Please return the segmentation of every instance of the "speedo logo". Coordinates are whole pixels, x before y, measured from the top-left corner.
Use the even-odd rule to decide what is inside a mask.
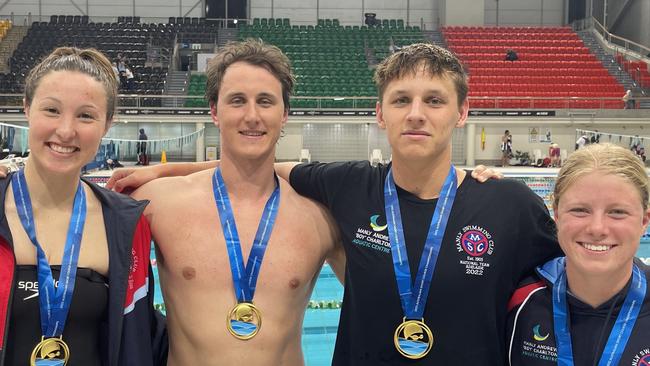
[[[34,298],[35,298],[39,295],[38,282],[39,281],[19,281],[17,285],[18,289],[18,290],[22,290],[29,293],[27,297],[23,298],[24,301]],[[55,287],[58,287],[58,281],[55,281]]]

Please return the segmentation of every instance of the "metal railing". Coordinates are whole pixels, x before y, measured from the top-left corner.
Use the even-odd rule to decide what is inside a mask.
[[[592,28],[599,34],[600,34],[605,41],[613,48],[615,52],[625,54],[650,63],[649,53],[650,55],[650,48],[627,39],[616,35],[609,32],[606,27],[599,22],[595,18],[591,17],[574,23],[574,29],[581,30]]]
[[[622,98],[608,97],[521,97],[469,96],[470,109],[594,109],[598,110],[607,109],[623,109],[626,105]],[[161,109],[168,110],[172,109],[209,110],[203,96],[153,95],[137,95],[121,94],[118,98],[118,107],[122,109]],[[374,110],[377,97],[363,96],[356,97],[344,96],[334,97],[328,96],[293,96],[291,100],[291,110],[357,109]],[[0,94],[0,108],[18,108],[22,107],[23,94]],[[638,108],[643,100],[650,105],[650,97],[634,97],[634,108]],[[163,100],[167,101],[167,106],[163,107]]]

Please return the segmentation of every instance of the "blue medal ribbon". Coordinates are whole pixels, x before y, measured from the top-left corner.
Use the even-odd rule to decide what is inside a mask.
[[[388,173],[384,188],[385,206],[391,251],[396,279],[402,306],[406,319],[422,319],[427,298],[445,230],[457,190],[456,170],[452,164],[444,182],[432,219],[427,236],[416,279],[412,286],[410,269],[407,255],[398,197],[391,168]]]
[[[618,316],[609,336],[598,364],[600,366],[613,366],[618,365],[630,336],[646,295],[646,278],[634,263],[632,274],[632,282]],[[564,257],[547,262],[540,271],[552,271],[551,266],[559,268],[560,272],[553,284],[553,305],[554,327],[558,356],[558,366],[574,366],[567,302],[567,283]]]
[[[238,302],[252,302],[261,265],[278,211],[280,192],[278,179],[275,175],[276,187],[267,201],[264,209],[248,259],[246,267],[244,267],[240,241],[235,222],[233,211],[230,203],[226,186],[219,168],[216,168],[213,177],[213,191],[229,258],[235,292]]]
[[[81,181],[78,185],[74,200],[72,213],[67,233],[58,285],[55,285],[51,269],[44,251],[36,238],[36,232],[32,206],[27,184],[23,170],[19,170],[12,178],[12,188],[19,218],[32,243],[37,248],[39,294],[40,312],[42,335],[47,338],[62,336],[69,310],[74,289],[82,236],[86,218],[86,200]]]

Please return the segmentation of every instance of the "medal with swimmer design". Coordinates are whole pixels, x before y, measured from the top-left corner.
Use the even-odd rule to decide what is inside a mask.
[[[399,353],[408,358],[413,359],[419,359],[425,356],[431,349],[434,341],[432,333],[428,326],[423,321],[415,320],[408,320],[404,319],[402,323],[397,328],[394,335],[394,343]]]
[[[34,349],[30,358],[30,366],[63,366],[67,364],[70,355],[69,348],[62,338],[44,338],[44,336]]]
[[[278,177],[274,175],[276,186],[266,203],[262,215],[248,259],[246,266],[244,267],[240,241],[235,223],[233,211],[229,199],[227,189],[219,167],[214,172],[212,183],[214,196],[219,215],[222,230],[225,240],[229,258],[235,293],[238,302],[227,316],[227,329],[236,339],[247,340],[252,338],[259,332],[262,323],[261,312],[252,302],[260,269],[265,251],[274,225],[278,210],[280,194]]]
[[[238,303],[231,311],[227,319],[228,325],[227,327],[229,332],[235,337],[242,340],[247,340],[253,338],[260,329],[262,321],[260,312],[254,304],[250,303]]]
[[[403,229],[398,197],[391,168],[386,178],[384,190],[385,206],[393,266],[404,317],[394,333],[394,344],[398,352],[403,356],[410,359],[419,359],[425,357],[432,348],[434,340],[431,330],[424,322],[423,315],[433,274],[451,209],[456,195],[457,182],[455,169],[452,164],[442,187],[429,228],[415,281],[412,282]]]
[[[61,337],[65,327],[74,289],[82,238],[86,217],[86,199],[81,180],[78,184],[75,195],[63,253],[60,274],[57,287],[54,284],[54,280],[50,266],[45,253],[37,239],[32,205],[26,180],[23,169],[19,171],[12,176],[11,184],[18,215],[24,229],[36,249],[37,255],[37,269],[39,292],[39,305],[42,336],[40,341],[34,348],[30,357],[30,366],[65,366],[70,358],[70,351],[68,346]]]

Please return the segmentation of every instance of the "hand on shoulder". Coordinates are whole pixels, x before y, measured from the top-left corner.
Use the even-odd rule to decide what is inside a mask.
[[[106,188],[122,193],[129,194],[139,187],[152,180],[159,178],[153,166],[144,168],[121,168],[114,171],[106,185]]]

